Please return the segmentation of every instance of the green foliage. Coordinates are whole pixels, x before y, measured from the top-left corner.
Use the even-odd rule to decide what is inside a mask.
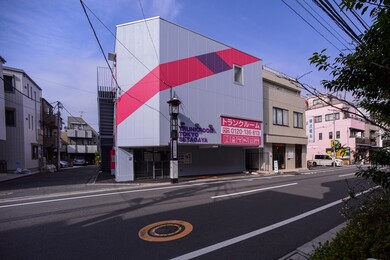
[[[352,217],[345,228],[341,230],[331,242],[327,242],[316,248],[310,259],[365,259],[369,258],[384,259],[390,259],[390,198],[389,193],[380,192],[367,199],[352,210]]]
[[[390,9],[390,0],[342,0],[342,8],[350,9],[354,9],[363,13],[369,10],[374,24],[363,34],[359,36],[360,41],[352,52],[346,51],[346,53],[341,52],[333,61],[330,61],[330,57],[326,55],[326,50],[314,53],[309,60],[313,64],[320,70],[329,71],[333,79],[322,81],[323,86],[330,91],[350,91],[357,102],[359,106],[365,109],[374,117],[385,126],[390,126]]]

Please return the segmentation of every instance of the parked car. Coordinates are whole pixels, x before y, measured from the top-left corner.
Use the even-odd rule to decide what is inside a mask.
[[[65,168],[69,167],[69,165],[67,161],[65,161],[61,160],[60,163],[60,168]]]
[[[82,158],[75,158],[73,161],[73,165],[85,165],[86,163],[84,159]]]
[[[320,166],[341,166],[343,165],[343,161],[340,159],[333,159],[330,155],[326,154],[318,154],[314,156],[314,158],[311,163],[313,167]]]

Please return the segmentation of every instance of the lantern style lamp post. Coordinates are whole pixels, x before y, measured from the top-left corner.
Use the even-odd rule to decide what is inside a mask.
[[[181,102],[175,95],[172,99],[167,102],[169,104],[170,122],[170,175],[171,183],[178,183],[178,124],[179,106]]]

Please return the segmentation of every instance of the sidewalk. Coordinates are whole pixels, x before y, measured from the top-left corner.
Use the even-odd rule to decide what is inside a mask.
[[[18,178],[30,176],[36,174],[40,172],[38,171],[34,172],[28,173],[0,173],[0,182],[2,182],[12,180]]]
[[[278,260],[305,260],[310,258],[310,255],[314,253],[314,249],[320,245],[320,244],[324,244],[327,241],[331,241],[341,229],[345,227],[347,223],[345,222],[321,235],[309,242],[297,248],[296,250],[281,258]]]

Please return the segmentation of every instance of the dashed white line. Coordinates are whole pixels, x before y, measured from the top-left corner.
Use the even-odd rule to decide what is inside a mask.
[[[261,191],[286,187],[294,185],[296,185],[299,183],[289,183],[289,184],[274,186],[268,187],[252,190],[251,190],[240,192],[228,194],[214,196],[210,197],[213,199],[225,197],[229,197],[239,195],[250,193]]]
[[[338,175],[338,177],[343,177],[355,175],[357,173],[352,173],[348,174]]]
[[[270,231],[286,225],[304,218],[339,204],[351,198],[349,197],[345,197],[347,198],[340,199],[325,205],[309,211],[288,219],[279,222],[263,228],[235,237],[207,247],[176,257],[170,260],[186,260],[194,258],[217,250],[240,242]],[[360,195],[371,191],[380,187],[378,186],[367,190],[356,194],[356,196],[360,196]]]

